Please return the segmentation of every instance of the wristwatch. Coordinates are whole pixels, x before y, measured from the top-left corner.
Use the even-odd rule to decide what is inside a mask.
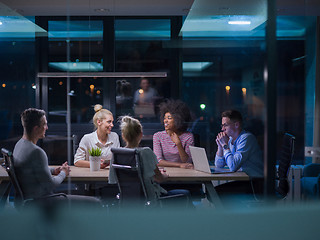
[[[229,147],[226,143],[224,146],[223,144],[223,149],[226,150],[230,149],[229,148]]]

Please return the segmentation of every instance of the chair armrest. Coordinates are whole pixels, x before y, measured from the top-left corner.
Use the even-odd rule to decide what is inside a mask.
[[[24,201],[25,203],[33,201],[42,200],[44,200],[50,198],[61,196],[67,198],[67,195],[64,193],[54,193],[56,194],[52,194],[44,196],[31,199],[27,199]]]
[[[161,200],[165,200],[181,197],[181,198],[185,197],[189,197],[187,195],[183,194],[174,194],[176,195],[171,195],[159,197],[158,199]]]
[[[36,200],[38,200],[50,198],[61,196],[67,198],[67,194],[63,193],[54,193],[56,194],[52,194],[37,198],[33,199]]]
[[[131,169],[129,170],[133,169],[137,169],[136,168],[126,165],[124,165],[112,164],[112,168],[113,167],[116,169]]]
[[[187,207],[191,206],[192,204],[190,201],[189,196],[185,194],[173,194],[175,195],[162,196],[158,198],[160,205],[160,206],[169,207],[175,207],[173,208],[180,207]],[[191,203],[191,205],[189,204]]]

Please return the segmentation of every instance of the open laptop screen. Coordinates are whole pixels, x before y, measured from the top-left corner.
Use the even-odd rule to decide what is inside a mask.
[[[224,168],[210,167],[208,159],[204,148],[190,146],[190,151],[192,158],[194,166],[194,169],[200,171],[208,173],[226,173],[231,172],[228,168]]]

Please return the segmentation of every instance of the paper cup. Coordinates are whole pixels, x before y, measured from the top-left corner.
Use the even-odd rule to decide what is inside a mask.
[[[99,171],[100,168],[101,156],[89,156],[90,166],[90,171]]]

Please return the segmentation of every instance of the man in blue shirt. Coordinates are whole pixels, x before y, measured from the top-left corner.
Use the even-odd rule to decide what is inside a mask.
[[[221,114],[222,119],[221,132],[216,136],[216,141],[218,148],[215,159],[215,165],[218,167],[223,167],[227,165],[231,171],[236,171],[240,170],[246,172],[252,180],[248,182],[244,181],[238,181],[225,184],[216,187],[217,192],[233,192],[252,193],[253,191],[258,192],[262,192],[263,188],[263,164],[262,153],[254,135],[243,130],[242,126],[243,122],[241,112],[234,110],[228,110]]]

